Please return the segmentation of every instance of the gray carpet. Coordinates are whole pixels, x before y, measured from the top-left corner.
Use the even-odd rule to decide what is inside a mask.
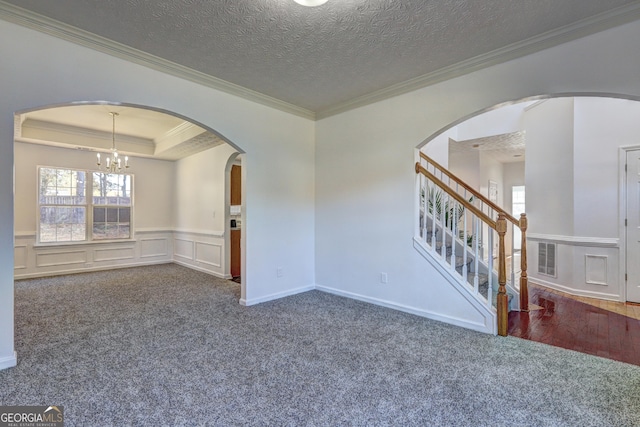
[[[219,425],[330,426],[353,425],[487,426],[640,426],[640,367],[517,339],[494,337],[364,303],[314,291],[251,307],[239,306],[239,285],[174,265],[156,266],[16,282],[16,310],[18,367],[0,372],[0,405],[64,405],[67,426],[113,426],[138,425],[169,426]]]

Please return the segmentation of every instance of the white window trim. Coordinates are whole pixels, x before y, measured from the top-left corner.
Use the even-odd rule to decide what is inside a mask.
[[[92,169],[84,169],[60,166],[40,165],[36,165],[36,237],[33,248],[50,248],[58,246],[62,246],[66,247],[80,245],[127,243],[136,242],[134,228],[134,203],[135,192],[134,187],[135,177],[133,173],[122,173],[122,175],[128,175],[131,179],[131,202],[130,206],[131,210],[130,215],[130,237],[121,239],[93,239],[93,173],[111,173],[102,170]],[[39,195],[40,191],[40,168],[60,169],[65,170],[81,171],[86,173],[86,197],[87,203],[83,205],[76,205],[86,207],[86,219],[85,240],[79,241],[45,242],[40,241],[41,232],[40,227],[40,199]]]

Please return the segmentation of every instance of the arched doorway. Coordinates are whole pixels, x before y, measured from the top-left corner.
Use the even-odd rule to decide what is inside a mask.
[[[547,293],[542,300],[549,301],[558,295],[570,297],[566,303],[572,307],[578,307],[573,300],[585,305],[585,311],[604,310],[597,315],[603,318],[620,316],[633,318],[624,301],[636,301],[640,275],[634,269],[638,259],[635,233],[639,225],[630,221],[637,206],[637,169],[639,146],[636,138],[638,127],[636,118],[640,111],[640,103],[633,97],[591,94],[562,95],[531,98],[490,108],[447,127],[427,141],[433,146],[422,144],[421,149],[437,157],[452,173],[464,177],[465,181],[485,194],[491,181],[498,183],[505,209],[513,209],[514,187],[526,188],[526,209],[529,220],[529,282],[543,287],[555,296],[549,297]],[[594,335],[573,330],[589,322],[584,319],[564,328],[573,332],[572,337]],[[543,310],[558,309],[557,304],[547,306],[538,299],[533,303],[542,305]],[[546,334],[562,342],[563,333]],[[492,158],[483,162],[483,156]]]
[[[227,217],[225,203],[225,169],[227,158],[244,152],[214,129],[173,112],[141,105],[105,102],[79,102],[25,110],[16,113],[14,152],[16,196],[15,200],[15,278],[174,262],[220,277],[229,277],[225,255],[225,240]],[[93,176],[104,168],[105,164],[97,165],[96,153],[101,153],[104,159],[114,143],[121,156],[129,156],[129,168],[113,171],[131,177],[130,206],[111,206],[106,198],[96,206],[90,194],[96,187]],[[39,191],[42,166],[51,171],[82,171],[88,182],[87,194],[77,193],[72,206],[64,206],[64,196],[56,200],[21,196]],[[101,238],[97,233],[99,226],[131,227],[128,234],[112,238]],[[78,229],[73,238],[52,238],[41,235],[45,225],[47,229]],[[62,194],[74,190],[78,183],[77,177],[72,184],[41,189]],[[110,214],[119,212],[120,217],[107,219]],[[119,197],[113,203],[121,203],[126,197]],[[75,211],[75,217],[70,220],[67,214]],[[49,210],[52,215],[41,215]],[[115,118],[108,113],[118,113]]]

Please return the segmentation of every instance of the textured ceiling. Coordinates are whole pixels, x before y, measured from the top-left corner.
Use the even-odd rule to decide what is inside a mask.
[[[476,57],[572,24],[618,7],[640,4],[633,0],[331,0],[321,7],[303,8],[292,0],[30,0],[10,0],[6,2],[206,74],[315,112],[325,111],[357,98]]]
[[[449,153],[481,151],[492,156],[496,160],[502,163],[506,163],[521,162],[525,161],[525,131],[519,131],[510,133],[490,136],[460,141],[449,139]]]

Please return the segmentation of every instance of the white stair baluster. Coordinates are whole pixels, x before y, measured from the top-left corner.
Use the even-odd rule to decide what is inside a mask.
[[[478,278],[479,270],[479,260],[480,256],[479,251],[479,237],[481,231],[479,225],[479,218],[473,213],[473,241],[474,249],[473,247],[474,263],[474,292],[477,296],[479,289],[479,276]]]
[[[515,256],[514,241],[515,243],[515,225],[509,222],[510,226],[511,236],[511,244],[510,257],[511,275],[510,273],[511,281],[511,286],[517,289],[520,284],[516,284],[515,275],[515,265],[516,261]]]
[[[447,194],[446,192],[442,191],[441,196],[441,205],[440,210],[441,228],[442,232],[441,243],[441,255],[444,262],[446,263],[446,235],[447,237],[446,228],[446,217],[445,210]]]
[[[494,269],[493,254],[494,250],[493,247],[494,233],[493,229],[488,227],[488,287],[487,296],[488,306],[490,307],[492,306],[493,284],[493,267]]]
[[[468,253],[467,242],[468,235],[467,230],[467,218],[468,214],[466,208],[463,212],[463,224],[462,241],[462,245],[463,249],[462,250],[463,266],[467,266]],[[468,283],[468,268],[463,267],[462,272],[463,282],[466,286]]]
[[[449,198],[452,208],[448,210],[450,211],[450,222],[449,226],[451,230],[451,240],[452,246],[451,261],[452,269],[457,272],[456,250],[457,218],[458,202],[452,197]]]
[[[424,175],[420,174],[420,188],[418,191],[421,193],[418,195],[420,202],[420,212],[422,212],[422,224],[420,224],[420,235],[426,244],[427,242],[427,179]],[[420,221],[420,219],[417,220]]]

